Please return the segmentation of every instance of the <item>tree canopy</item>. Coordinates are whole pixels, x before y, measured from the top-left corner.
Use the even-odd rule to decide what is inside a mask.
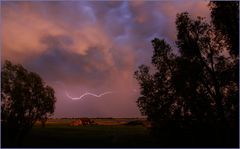
[[[239,54],[239,25],[239,1],[230,1],[232,2],[226,1],[211,1],[209,4],[211,10],[211,14],[212,22],[217,31],[219,31],[226,36],[228,41],[231,46],[229,49],[232,55],[234,55],[238,56]]]
[[[33,72],[28,71],[21,65],[14,65],[9,61],[5,61],[1,71],[1,107],[2,111],[1,116],[6,130],[10,138],[13,137],[17,137],[21,138],[25,133],[29,131],[37,120],[43,120],[49,117],[54,111],[54,107],[56,100],[53,88],[45,84],[39,75]]]
[[[172,50],[171,46],[162,39],[155,38],[152,42],[153,49],[152,63],[154,67],[154,73],[150,73],[150,68],[142,64],[134,74],[140,85],[141,94],[137,101],[139,108],[143,115],[146,115],[152,124],[152,129],[159,134],[158,129],[166,127],[177,128],[186,128],[200,126],[207,126],[208,128],[221,127],[227,128],[231,127],[238,128],[238,117],[239,113],[238,100],[239,93],[238,78],[239,73],[238,68],[238,54],[235,52],[238,51],[238,46],[235,41],[235,33],[229,30],[238,28],[238,21],[227,27],[232,29],[225,29],[217,27],[220,24],[224,25],[224,23],[216,19],[221,16],[224,9],[214,3],[214,9],[212,11],[213,23],[206,22],[204,18],[200,17],[194,19],[186,12],[178,14],[176,18],[177,38],[176,44],[178,49],[178,54]],[[229,8],[234,7],[235,11],[235,5],[231,3],[223,2],[228,4]],[[234,20],[238,14],[234,13],[232,17]],[[224,31],[219,32],[219,29]]]

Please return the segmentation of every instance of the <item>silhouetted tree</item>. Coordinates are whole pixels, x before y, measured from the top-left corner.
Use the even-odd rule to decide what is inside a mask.
[[[14,141],[18,141],[19,146],[25,134],[30,130],[37,120],[46,120],[54,111],[54,105],[56,101],[54,94],[54,90],[50,86],[46,86],[39,75],[33,72],[29,72],[21,65],[14,65],[9,61],[5,61],[1,71],[1,109],[2,109],[1,113],[3,130],[7,136],[3,136],[10,143],[12,143],[8,145],[13,145]]]
[[[228,40],[231,45],[231,49],[230,47],[229,49],[233,55],[238,56],[239,54],[239,10],[239,1],[211,1],[209,4],[211,10],[211,14],[212,22],[216,29],[218,31],[222,32],[222,34],[226,35],[226,36]]]
[[[136,79],[138,80],[141,87],[141,95],[137,100],[139,108],[143,115],[147,115],[149,120],[151,121],[154,128],[157,128],[161,122],[169,120],[175,116],[179,115],[177,104],[175,107],[175,103],[180,102],[180,98],[175,98],[175,89],[172,87],[171,78],[175,68],[175,60],[174,62],[176,56],[172,53],[172,49],[164,40],[154,39],[152,43],[154,49],[154,53],[152,58],[152,62],[156,69],[155,74],[150,74],[148,66],[142,65],[139,67],[139,71],[136,71],[135,74]]]
[[[143,115],[147,115],[152,124],[154,132],[160,134],[162,129],[167,127],[171,130],[193,128],[193,130],[203,130],[207,128],[206,132],[210,134],[209,130],[219,128],[219,134],[224,138],[226,133],[225,129],[230,127],[238,128],[238,97],[239,87],[236,79],[238,75],[238,70],[236,73],[236,56],[233,57],[229,48],[232,48],[227,36],[222,33],[217,31],[213,26],[205,21],[204,18],[199,17],[195,20],[190,17],[188,13],[177,14],[176,24],[177,30],[177,39],[176,43],[179,50],[179,54],[173,54],[171,47],[163,40],[155,39],[152,42],[154,50],[153,52],[152,63],[155,69],[153,75],[150,71],[149,67],[143,65],[139,67],[139,70],[135,72],[135,76],[140,85],[141,91],[141,95],[137,101],[139,108]],[[218,142],[222,141],[215,138]],[[217,136],[216,131],[214,135]]]
[[[229,45],[229,47],[230,48],[226,49],[230,51],[231,60],[231,64],[226,67],[229,67],[228,70],[221,73],[225,73],[225,76],[228,76],[227,80],[231,79],[231,81],[236,82],[233,84],[238,84],[239,82],[239,1],[211,1],[209,4],[211,10],[211,14],[212,22],[216,30],[226,36],[227,41]],[[239,97],[238,93],[236,93],[234,87],[229,90],[232,90],[228,92],[230,98],[231,96],[231,99],[235,99]],[[235,112],[235,118],[231,118],[237,121],[237,116],[239,112],[239,110],[234,110]],[[230,103],[226,103],[226,107],[229,109],[233,109],[231,104]],[[235,105],[238,105],[239,100],[234,100],[231,102]],[[225,63],[221,63],[218,67],[223,67],[221,66],[226,64]],[[220,76],[223,77],[224,75]],[[231,91],[233,90],[234,92]]]
[[[194,68],[199,68],[198,76],[194,82],[199,84],[196,86],[192,86],[193,82],[189,82],[192,88],[197,91],[197,96],[199,93],[199,97],[205,97],[201,99],[208,99],[208,105],[211,105],[212,112],[216,111],[217,116],[217,120],[220,120],[222,124],[226,124],[226,112],[230,112],[230,109],[226,110],[226,105],[231,104],[231,109],[238,110],[238,103],[237,105],[238,98],[238,82],[234,81],[237,77],[233,75],[235,59],[230,56],[228,48],[231,48],[226,39],[225,36],[217,31],[215,31],[213,27],[205,22],[203,22],[202,18],[199,18],[195,21],[190,19],[189,15],[187,13],[183,13],[179,15],[178,14],[176,24],[177,24],[178,36],[177,44],[181,54],[181,57],[190,61],[189,65],[196,65],[200,66]],[[188,78],[193,78],[194,76],[192,75]],[[192,72],[195,70],[191,70],[190,74]],[[185,84],[182,84],[183,87]]]

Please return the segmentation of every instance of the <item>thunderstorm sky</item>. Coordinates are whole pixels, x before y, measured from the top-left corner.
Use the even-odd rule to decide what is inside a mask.
[[[163,38],[173,46],[175,45],[176,35],[175,22],[176,14],[187,11],[194,17],[201,16],[209,18],[209,14],[208,1],[182,0],[176,1],[70,1],[61,1],[23,2],[19,1],[13,2],[1,1],[1,62],[7,59],[15,63],[23,64],[28,70],[36,72],[43,78],[45,82],[54,88],[57,99],[54,117],[78,117],[82,116],[89,117],[139,117],[140,113],[137,107],[136,101],[139,96],[139,87],[136,80],[133,78],[133,74],[139,65],[150,63],[153,50],[152,51],[151,41],[154,37]],[[72,100],[69,98],[77,98],[87,92],[92,93],[98,96],[106,92],[110,92],[100,97],[89,95],[83,97],[84,100]]]

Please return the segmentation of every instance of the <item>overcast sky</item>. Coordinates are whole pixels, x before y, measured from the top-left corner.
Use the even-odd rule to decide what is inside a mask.
[[[136,101],[139,95],[139,87],[133,75],[138,66],[142,64],[149,64],[152,56],[152,49],[151,40],[156,37],[164,39],[174,46],[174,42],[176,39],[175,18],[177,13],[188,11],[193,17],[200,16],[209,18],[209,14],[208,1],[184,0],[172,1],[109,1],[102,2],[92,1],[55,1],[49,2],[45,1],[39,2],[1,2],[2,27],[1,50],[2,54],[1,61],[7,59],[13,62],[22,64],[30,71],[34,71],[41,75],[45,82],[55,89],[57,99],[54,117],[78,117],[82,116],[89,117],[139,117],[140,113],[137,107]],[[80,100],[73,100],[65,94],[77,98],[86,92],[90,92],[98,95],[106,91],[111,92],[98,98],[90,95],[85,96]]]

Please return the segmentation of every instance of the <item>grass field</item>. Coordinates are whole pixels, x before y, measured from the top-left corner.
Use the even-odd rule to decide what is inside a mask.
[[[47,121],[45,128],[42,128],[41,123],[36,123],[29,133],[24,137],[21,147],[36,147],[47,148],[53,147],[58,148],[68,148],[75,147],[79,148],[90,147],[117,147],[134,147],[138,148],[147,147],[147,148],[152,147],[234,147],[238,146],[238,132],[234,129],[229,129],[223,130],[219,128],[198,127],[201,129],[187,129],[183,130],[173,129],[161,129],[159,134],[157,138],[152,136],[149,129],[147,128],[149,125],[145,119],[113,118],[100,118],[90,119],[95,121],[95,123],[90,125],[70,126],[70,122],[78,120],[76,119],[68,119],[51,119]],[[20,147],[15,144],[13,144],[12,140],[6,140],[6,133],[2,133],[2,138],[1,147]],[[135,123],[140,121],[141,123]]]
[[[149,134],[149,130],[145,127],[141,125],[133,126],[121,125],[125,122],[132,120],[130,119],[95,119],[98,125],[76,126],[69,126],[70,119],[55,119],[48,121],[48,122],[45,128],[43,128],[38,124],[35,125],[31,131],[26,137],[23,142],[23,147],[158,147],[162,145]]]

